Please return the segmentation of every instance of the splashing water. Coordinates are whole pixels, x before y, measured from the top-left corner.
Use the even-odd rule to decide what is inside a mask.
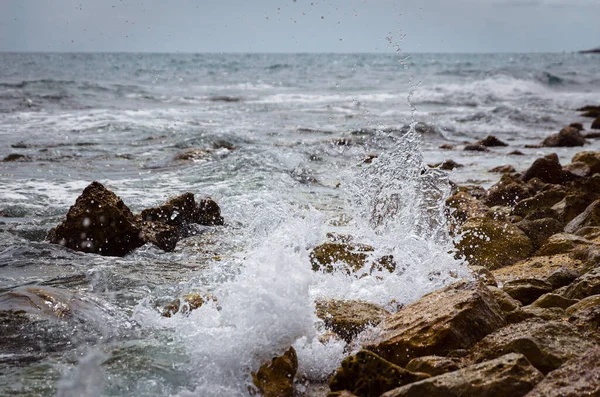
[[[79,362],[72,375],[68,378],[64,379],[59,382],[56,397],[99,397],[102,393],[104,382],[104,372],[101,365],[103,361],[108,357],[105,354],[97,350],[90,350]]]

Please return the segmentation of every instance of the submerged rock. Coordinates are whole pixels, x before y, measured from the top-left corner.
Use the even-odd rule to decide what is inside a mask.
[[[348,343],[357,335],[370,325],[374,326],[380,323],[390,313],[380,306],[367,302],[355,300],[350,301],[336,300],[331,300],[327,301],[316,301],[316,315],[323,320],[326,328],[334,332],[342,338]]]
[[[419,397],[430,396],[459,397],[473,396],[502,397],[510,396],[515,397],[522,397],[531,390],[539,382],[543,379],[543,375],[529,363],[527,359],[521,354],[508,354],[496,359],[479,364],[469,366],[460,370],[448,373],[410,384],[385,393],[380,397]]]
[[[50,230],[48,237],[51,243],[62,245],[74,250],[111,256],[123,256],[144,244],[142,229],[129,209],[118,196],[98,182],[94,182],[87,186],[66,215],[66,219],[58,226]]]
[[[449,286],[426,295],[387,318],[382,327],[381,335],[367,344],[366,348],[397,365],[403,366],[416,357],[432,355],[446,356],[452,350],[468,348],[486,335],[505,324],[504,316],[490,291],[481,283],[460,281]]]
[[[262,365],[258,371],[252,373],[253,382],[263,397],[294,397],[294,387],[293,383],[298,367],[298,361],[296,352],[294,348],[290,347],[283,355],[272,359],[270,363]]]
[[[384,359],[369,351],[361,350],[356,355],[348,357],[342,362],[329,384],[332,391],[338,391],[347,390],[359,397],[378,397],[383,393],[403,385],[418,381],[429,377],[429,375],[420,373],[414,373],[407,370]]]

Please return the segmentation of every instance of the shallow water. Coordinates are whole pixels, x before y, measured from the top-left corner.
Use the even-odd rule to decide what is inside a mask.
[[[67,322],[48,315],[22,331],[36,337],[36,348],[21,355],[0,355],[0,394],[19,395],[201,396],[246,395],[250,371],[294,344],[300,358],[299,378],[311,385],[325,380],[351,348],[341,342],[319,343],[318,338],[324,331],[314,315],[315,298],[364,299],[393,309],[461,276],[468,276],[464,264],[447,253],[453,245],[446,233],[442,203],[449,193],[449,180],[489,185],[499,177],[486,171],[499,164],[514,164],[520,171],[547,149],[525,149],[570,122],[582,121],[572,109],[600,101],[600,67],[594,55],[568,54],[414,55],[400,61],[396,55],[146,54],[0,54],[0,159],[13,153],[26,156],[15,162],[0,162],[0,304],[6,304],[6,293],[28,294],[27,288],[46,288],[71,303],[74,314]],[[222,208],[226,226],[198,228],[198,235],[182,240],[171,254],[146,245],[122,259],[77,253],[44,242],[46,231],[59,223],[84,187],[97,179],[121,197],[136,212],[187,191],[213,196]],[[393,255],[399,266],[394,274],[355,275],[314,273],[308,255],[330,232],[353,235],[356,240],[376,247],[373,256]],[[219,299],[185,316],[161,317],[158,308],[187,292],[211,293]],[[511,145],[485,153],[462,152],[462,142],[479,140],[492,133]],[[449,158],[468,165],[448,175],[425,166]],[[176,155],[189,148],[206,150],[192,160],[177,160]],[[564,163],[581,148],[556,150]],[[456,150],[439,150],[440,144],[457,144]],[[370,165],[362,162],[369,154],[379,155]],[[518,148],[525,156],[507,155]]]

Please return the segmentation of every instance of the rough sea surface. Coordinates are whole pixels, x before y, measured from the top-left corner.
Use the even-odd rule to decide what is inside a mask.
[[[18,326],[17,337],[0,342],[0,395],[31,396],[247,396],[251,370],[293,344],[299,355],[299,390],[324,381],[352,348],[340,342],[320,343],[323,327],[314,314],[315,298],[363,299],[393,309],[461,276],[468,276],[464,263],[451,255],[452,242],[446,232],[442,200],[450,193],[449,181],[490,185],[499,177],[487,171],[496,165],[513,164],[521,172],[538,156],[556,151],[563,163],[583,148],[529,149],[523,146],[537,143],[570,122],[590,123],[573,110],[584,105],[600,103],[600,58],[594,54],[283,54],[1,54],[0,61],[0,159],[15,158],[0,163],[0,310],[32,308],[30,303],[13,299],[27,294],[27,288],[43,288],[70,304],[74,315],[66,320],[47,315]],[[94,180],[102,182],[136,212],[188,191],[212,196],[221,206],[226,226],[198,228],[197,235],[181,240],[171,254],[147,245],[120,259],[80,253],[46,243],[46,232],[60,222],[85,186]],[[399,266],[394,274],[355,275],[314,273],[309,262],[310,249],[326,240],[329,232],[352,235],[356,240],[376,247],[373,255],[393,255]],[[212,293],[219,303],[207,304],[187,316],[161,317],[160,307],[188,292]],[[463,144],[494,135],[510,145],[485,152],[463,152]],[[448,174],[426,166],[448,159],[467,165]],[[177,159],[179,154],[195,148],[193,159]],[[599,150],[600,141],[591,140],[585,149]],[[443,144],[455,145],[453,150],[438,149]],[[378,154],[369,165],[363,159]],[[518,149],[522,157],[508,154]]]

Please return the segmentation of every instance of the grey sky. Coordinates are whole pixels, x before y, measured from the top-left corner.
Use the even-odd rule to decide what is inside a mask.
[[[600,0],[327,0],[87,0],[0,0],[0,51],[122,51],[191,52],[368,52],[394,51],[386,37],[406,52],[543,52],[572,51],[600,46]]]

